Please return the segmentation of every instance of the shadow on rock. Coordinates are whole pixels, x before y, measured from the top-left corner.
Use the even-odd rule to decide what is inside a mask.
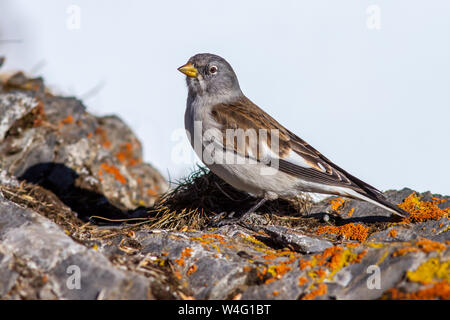
[[[140,207],[134,210],[130,210],[122,209],[110,202],[100,191],[79,186],[79,175],[72,169],[61,163],[53,163],[49,162],[34,165],[27,169],[19,178],[19,180],[38,185],[52,192],[67,206],[73,211],[76,212],[79,218],[84,221],[91,221],[98,224],[114,224],[114,221],[110,221],[106,220],[137,218],[147,214],[147,208]],[[96,216],[101,217],[107,219],[96,218]]]

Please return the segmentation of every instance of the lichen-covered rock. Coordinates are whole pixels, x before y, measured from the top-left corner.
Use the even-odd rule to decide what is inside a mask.
[[[154,273],[158,276],[148,277],[115,267],[104,255],[98,252],[94,248],[90,248],[76,242],[71,238],[57,225],[39,214],[24,208],[0,196],[0,298],[7,299],[25,298],[30,299],[139,299],[162,298],[180,298],[177,294],[178,288],[174,287],[162,273]],[[75,278],[77,269],[79,273],[79,286]]]
[[[415,223],[405,222],[357,222],[362,228],[366,228],[365,238],[361,238],[361,230],[349,228],[340,236],[331,233],[320,233],[321,227],[341,228],[316,216],[296,217],[297,227],[270,225],[253,225],[250,229],[234,224],[200,230],[173,231],[152,228],[152,223],[139,220],[137,225],[98,226],[80,222],[70,209],[42,188],[17,183],[4,177],[9,184],[0,187],[3,194],[0,200],[0,293],[2,298],[71,298],[75,299],[120,298],[144,299],[153,298],[238,299],[368,299],[391,298],[449,298],[448,282],[450,278],[449,222],[448,216]],[[67,287],[67,271],[70,266],[78,266],[83,273],[82,290],[73,290]],[[420,206],[426,207],[425,202],[419,202]],[[353,221],[342,226],[354,225]],[[353,240],[351,232],[357,235]]]
[[[110,211],[110,217],[120,217],[123,212],[135,209],[140,206],[151,206],[161,193],[166,191],[168,186],[164,178],[150,165],[142,161],[142,146],[133,133],[119,118],[112,116],[99,118],[87,113],[82,103],[78,99],[54,96],[46,90],[41,79],[28,79],[20,72],[4,81],[0,91],[0,158],[0,167],[9,174],[43,186],[55,193],[81,216],[95,215],[105,211]],[[77,203],[90,203],[90,214],[79,205],[71,202],[75,198]]]

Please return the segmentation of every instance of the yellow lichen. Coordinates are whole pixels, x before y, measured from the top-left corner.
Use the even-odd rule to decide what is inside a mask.
[[[440,263],[439,258],[431,258],[426,261],[418,267],[415,271],[411,271],[407,272],[407,276],[408,280],[415,282],[419,282],[423,284],[429,284],[437,281],[438,280],[445,280],[450,281],[450,261]]]
[[[385,246],[385,244],[381,243],[370,243],[367,245],[373,248],[381,248]]]
[[[349,265],[357,260],[358,256],[349,249],[344,248],[339,246],[335,246],[326,249],[321,253],[314,256],[311,262],[311,266],[322,266],[326,267],[330,270],[329,277],[330,279],[340,270],[344,267]],[[319,273],[319,275],[324,275]]]
[[[351,208],[348,213],[347,215],[348,217],[352,217],[353,214],[355,210],[355,208]]]
[[[389,250],[385,250],[383,254],[380,258],[377,263],[377,265],[380,265],[389,255]]]
[[[254,244],[256,244],[263,247],[267,248],[267,245],[266,245],[262,242],[258,240],[255,237],[248,235],[244,236],[241,237],[245,238],[243,239]]]

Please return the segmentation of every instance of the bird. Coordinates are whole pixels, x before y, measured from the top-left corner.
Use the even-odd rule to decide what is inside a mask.
[[[217,55],[208,53],[200,53],[191,57],[187,63],[177,69],[186,76],[188,91],[184,122],[188,138],[197,155],[211,171],[232,186],[260,200],[243,215],[253,212],[268,200],[289,199],[305,193],[340,196],[365,201],[376,205],[400,217],[408,217],[409,213],[388,201],[381,191],[352,175],[331,161],[305,141],[283,126],[271,116],[245,96],[241,89],[237,76],[231,65],[223,58]]]

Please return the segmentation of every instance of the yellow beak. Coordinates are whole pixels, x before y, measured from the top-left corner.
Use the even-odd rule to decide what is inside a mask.
[[[193,64],[189,63],[186,64],[178,68],[178,71],[182,72],[184,74],[189,77],[193,77],[193,78],[197,77],[198,73],[198,71],[194,66]]]

